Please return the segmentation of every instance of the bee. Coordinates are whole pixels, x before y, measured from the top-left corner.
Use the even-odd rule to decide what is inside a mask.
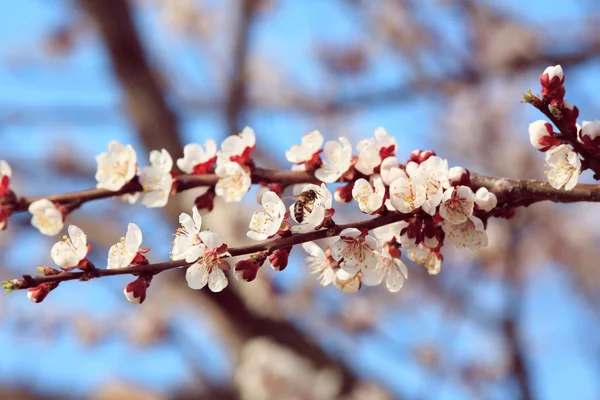
[[[314,202],[321,196],[320,192],[311,189],[303,192],[296,196],[294,196],[297,200],[294,204],[294,217],[298,223],[302,223],[305,213],[311,213],[313,208]]]

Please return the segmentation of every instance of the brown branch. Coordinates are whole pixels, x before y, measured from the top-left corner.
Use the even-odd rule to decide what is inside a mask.
[[[344,225],[337,225],[332,228],[284,237],[250,245],[230,248],[228,250],[232,257],[251,254],[262,251],[272,252],[278,249],[339,235],[340,232],[347,228],[356,228],[369,230],[409,218],[412,215],[393,212],[372,219]],[[118,269],[97,269],[92,272],[69,272],[65,271],[55,275],[45,276],[36,276],[24,275],[25,285],[18,289],[27,289],[48,282],[61,282],[81,279],[85,280],[109,276],[133,274],[131,275],[146,274],[155,275],[167,270],[188,266],[194,263],[183,260],[178,260],[140,266],[136,266]]]
[[[558,203],[589,202],[600,202],[600,184],[579,184],[571,191],[553,188],[549,183],[535,180],[520,180],[482,176],[472,173],[471,176],[472,188],[476,190],[481,187],[485,187],[496,195],[500,202],[530,204],[542,201],[552,201]],[[51,201],[63,204],[76,204],[80,205],[91,201],[119,196],[144,191],[139,183],[132,181],[117,192],[101,189],[90,189],[43,197],[19,197],[13,209],[14,213],[27,211],[28,206],[34,201],[45,198]],[[321,183],[312,174],[303,171],[271,170],[259,168],[255,168],[252,174],[252,183],[278,183],[283,186],[306,183]],[[212,186],[218,182],[219,177],[213,174],[205,175],[181,175],[175,179],[179,192],[199,187]]]

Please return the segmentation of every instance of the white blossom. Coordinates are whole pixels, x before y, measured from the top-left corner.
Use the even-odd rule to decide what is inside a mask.
[[[400,290],[408,276],[408,271],[406,265],[401,259],[392,257],[387,250],[382,250],[377,256],[376,272],[379,276],[381,280],[385,282],[385,288],[394,293]]]
[[[239,157],[243,155],[247,152],[255,147],[256,141],[255,133],[253,129],[249,127],[245,127],[239,135],[232,135],[228,137],[222,142],[220,150],[217,155],[217,163],[222,164],[231,161],[235,161],[235,157]]]
[[[249,225],[250,230],[247,232],[247,236],[254,240],[265,240],[274,235],[278,232],[284,219],[286,211],[286,208],[283,202],[275,192],[271,191],[267,191],[262,197],[262,206],[265,211],[255,211]]]
[[[325,143],[323,154],[324,158],[322,166],[315,171],[315,177],[321,181],[327,183],[332,183],[336,181],[351,167],[352,153],[352,146],[350,141],[344,137],[340,137],[338,141],[329,141]]]
[[[318,245],[313,242],[307,242],[302,244],[302,248],[309,254],[305,259],[312,274],[318,274],[318,278],[321,286],[327,286],[333,282],[336,275],[332,263],[322,249]]]
[[[313,190],[317,193],[317,197],[312,204],[310,212],[305,214],[302,222],[298,225],[292,226],[292,232],[304,232],[313,230],[322,224],[326,216],[327,210],[332,209],[332,202],[333,198],[331,193],[325,184],[323,183],[319,186],[312,184],[305,185],[302,192]],[[294,204],[290,208],[290,214],[295,222],[298,222],[295,217],[294,212]]]
[[[422,185],[425,190],[425,200],[420,207],[430,215],[435,215],[437,207],[441,201],[444,190],[450,187],[448,173],[449,173],[447,160],[441,158],[436,156],[432,156],[419,165],[415,174],[411,177],[413,185]]]
[[[394,138],[390,136],[385,128],[380,127],[375,130],[374,137],[360,141],[357,145],[357,149],[359,153],[355,168],[360,172],[366,175],[371,175],[374,171],[374,169],[382,163],[381,152],[382,149],[387,149],[393,146],[396,147],[396,142]]]
[[[420,184],[413,184],[410,178],[401,177],[392,182],[390,186],[390,205],[396,210],[402,213],[410,213],[421,206],[426,201],[426,190],[424,185]]]
[[[31,224],[43,234],[49,236],[53,236],[59,233],[62,229],[64,225],[64,217],[62,213],[58,208],[56,204],[47,199],[41,199],[31,203],[28,208],[28,212],[32,214]]]
[[[138,253],[142,242],[142,233],[139,227],[133,223],[129,223],[127,232],[125,237],[121,237],[120,242],[112,246],[109,251],[108,258],[108,269],[116,269],[129,267]]]
[[[348,294],[352,294],[357,292],[361,286],[361,281],[358,273],[354,274],[350,274],[342,269],[337,269],[335,272],[335,276],[333,281],[333,285],[338,289]]]
[[[60,241],[54,244],[51,250],[51,256],[56,265],[63,269],[69,269],[77,266],[86,256],[88,251],[87,242],[87,237],[81,229],[74,225],[69,225],[68,230],[68,237],[63,235],[63,241]]]
[[[391,241],[395,237],[398,242],[400,241],[401,231],[409,225],[406,221],[399,221],[391,224],[386,225],[373,229],[372,232],[382,246],[387,243]]]
[[[440,206],[440,214],[442,218],[452,224],[459,224],[465,222],[473,213],[475,196],[472,190],[467,186],[460,186],[457,188],[451,187],[445,191],[442,198],[442,202]]]
[[[228,284],[228,279],[223,271],[231,269],[229,263],[221,258],[230,254],[226,252],[226,247],[216,233],[208,231],[199,232],[202,244],[192,247],[187,257],[198,260],[188,268],[186,272],[186,279],[189,287],[196,290],[202,289],[208,283],[209,289],[214,292],[221,292]]]
[[[214,140],[210,139],[204,143],[204,146],[194,143],[185,145],[183,151],[184,157],[177,160],[177,165],[180,170],[188,174],[198,173],[197,168],[204,164],[213,162],[216,156],[217,150],[217,144]]]
[[[339,262],[339,267],[349,274],[356,274],[361,271],[361,282],[368,286],[373,286],[381,283],[381,276],[376,272],[377,256],[376,252],[380,250],[379,244],[375,238],[369,235],[363,235],[360,230],[353,228],[346,228],[340,234],[339,240],[332,245],[332,255],[333,259]]]
[[[315,153],[319,152],[324,141],[322,134],[317,129],[303,136],[300,146],[293,144],[289,151],[286,152],[286,159],[290,162],[296,164],[303,163],[311,160]]]
[[[476,191],[474,200],[477,205],[479,209],[488,212],[495,208],[497,204],[497,198],[495,194],[491,192],[489,192],[487,188],[481,187]]]
[[[188,262],[192,262],[196,260],[192,251],[193,248],[202,245],[202,240],[200,234],[202,223],[202,218],[197,207],[193,207],[191,216],[185,213],[181,213],[179,217],[179,222],[181,226],[176,231],[171,254],[171,258],[174,260],[180,260],[184,259]]]
[[[546,160],[547,166],[551,168],[545,172],[552,187],[559,189],[564,186],[565,190],[572,190],[577,183],[581,168],[581,162],[577,153],[572,150],[568,145],[561,145],[549,150],[546,154]]]
[[[355,181],[352,192],[353,198],[358,202],[360,210],[365,213],[371,214],[380,209],[383,204],[385,193],[385,188],[381,178],[377,177],[373,182],[373,186],[365,179],[361,178]]]
[[[140,175],[140,182],[144,190],[142,202],[146,207],[152,208],[163,207],[167,204],[171,191],[173,180],[171,173],[173,162],[172,158],[165,148],[160,151],[154,150],[150,153],[150,161],[151,165],[144,167]]]
[[[408,258],[417,264],[421,264],[425,266],[427,270],[429,275],[435,275],[439,273],[441,268],[441,257],[423,244],[419,244],[418,246],[412,249],[408,253]]]
[[[382,161],[380,169],[380,175],[384,184],[388,186],[395,180],[399,178],[403,178],[408,179],[406,172],[399,167],[398,161],[396,157],[387,157]]]
[[[216,195],[224,197],[225,202],[239,202],[248,191],[251,185],[251,177],[241,165],[235,162],[225,162],[221,164],[218,164],[215,172],[220,178],[215,187],[215,191]]]
[[[458,224],[452,224],[447,221],[442,222],[442,227],[448,239],[458,248],[467,248],[474,250],[487,246],[488,242],[488,238],[482,221],[478,218],[474,216],[470,216],[465,222]]]
[[[543,120],[538,120],[529,124],[528,131],[531,145],[538,150],[546,150],[550,147],[548,143],[552,143],[554,138],[552,126],[547,122]]]
[[[97,188],[106,189],[112,191],[118,191],[136,175],[137,170],[136,157],[136,153],[131,145],[124,145],[116,141],[111,141],[108,145],[108,152],[99,154],[96,158],[97,166],[97,171],[95,175],[97,182]]]
[[[468,170],[463,167],[456,166],[449,169],[448,174],[450,184],[455,186],[465,184],[463,181],[470,182],[470,174]]]

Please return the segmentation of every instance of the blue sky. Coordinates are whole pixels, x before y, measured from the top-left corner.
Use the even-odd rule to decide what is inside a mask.
[[[50,340],[24,333],[14,324],[16,314],[41,316],[55,308],[105,319],[123,309],[126,314],[137,310],[122,298],[121,291],[127,280],[121,277],[84,284],[65,284],[40,305],[33,305],[20,293],[3,298],[4,317],[0,329],[0,383],[26,383],[37,390],[82,395],[98,385],[116,377],[165,392],[192,378],[179,351],[169,344],[150,349],[135,349],[115,337],[93,348],[86,348],[69,329],[61,329]],[[87,35],[72,54],[51,60],[39,49],[43,35],[73,13],[68,2],[46,2],[39,0],[25,0],[0,4],[0,57],[20,65],[0,64],[0,122],[8,110],[24,106],[87,105],[108,108],[119,104],[120,92],[108,68],[107,58],[97,40]],[[347,360],[362,376],[380,380],[397,393],[416,396],[436,386],[436,399],[462,399],[468,396],[462,384],[443,382],[425,373],[406,352],[410,343],[448,343],[450,362],[461,364],[502,350],[491,333],[470,321],[444,321],[445,310],[436,304],[426,304],[421,311],[406,312],[409,302],[388,308],[379,327],[393,343],[375,334],[337,340],[319,337],[328,351],[345,354],[358,347]],[[552,267],[542,278],[532,277],[526,299],[522,335],[533,351],[528,361],[532,367],[536,398],[554,400],[568,398],[591,399],[600,397],[599,370],[589,352],[598,350],[597,323],[562,270]],[[324,71],[307,58],[317,43],[367,38],[352,9],[339,0],[307,1],[308,8],[290,0],[282,1],[275,13],[261,18],[253,35],[253,51],[275,60],[309,93],[319,94]],[[93,156],[104,150],[109,140],[115,139],[142,148],[129,122],[119,117],[97,124],[66,125],[56,117],[45,124],[27,123],[0,123],[0,158],[15,159],[37,172],[36,185],[21,185],[24,194],[38,195],[92,187],[94,177],[58,182],[45,179],[44,158],[61,143],[68,143],[93,169]],[[432,113],[438,110],[426,99],[417,98],[410,102],[370,108],[348,117],[343,128],[323,133],[331,139],[345,130],[369,136],[376,126],[385,126],[400,141],[400,155],[405,156],[414,148],[426,148],[431,143]],[[137,17],[145,42],[154,54],[171,54],[170,64],[180,69],[209,98],[219,86],[202,78],[213,66],[207,57],[189,57],[190,45],[159,34],[153,13],[144,12]],[[284,166],[283,152],[315,126],[302,116],[249,113],[247,123],[255,128],[262,150],[272,152]],[[229,372],[226,350],[215,344],[208,329],[189,324],[185,309],[173,324],[200,355],[198,365],[211,379],[226,380]],[[524,2],[510,0],[499,5],[506,12],[537,24],[579,17],[585,11],[578,1],[563,2],[560,12],[541,0]],[[16,271],[33,271],[33,267],[49,261],[41,258],[40,252],[24,251],[30,248],[50,248],[52,241],[21,229],[18,245],[2,250],[1,261]],[[401,61],[383,53],[365,78],[344,88],[346,93],[399,85],[406,77]],[[580,108],[584,117],[598,110],[598,103],[592,100],[598,86],[597,62],[569,76],[571,97],[591,100]],[[135,206],[127,216],[147,233],[145,241],[156,256],[168,253],[169,228],[154,229],[160,217]],[[219,115],[187,116],[182,125],[185,141],[201,142],[212,137],[222,137],[225,127]],[[468,294],[469,302],[490,315],[502,312],[505,293],[495,282],[478,282]],[[428,17],[441,18],[447,25],[446,35],[459,37],[460,29],[450,13],[439,12],[437,1]],[[298,256],[278,281],[284,287],[306,273]],[[328,287],[317,298],[326,308],[340,303],[340,295]],[[490,398],[515,398],[510,385],[489,389]],[[99,214],[113,209],[107,201],[81,211]],[[465,284],[462,273],[445,283],[450,288]],[[114,232],[116,242],[127,226],[123,223],[122,232]],[[97,251],[98,261],[106,255]],[[308,329],[306,320],[297,322]],[[535,75],[530,85],[536,87]]]

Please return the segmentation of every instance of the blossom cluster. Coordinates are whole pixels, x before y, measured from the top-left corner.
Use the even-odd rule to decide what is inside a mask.
[[[546,174],[551,185],[557,189],[573,190],[578,181],[579,175],[586,167],[584,161],[586,156],[600,157],[600,121],[582,121],[581,127],[577,122],[579,111],[577,107],[564,99],[566,92],[564,85],[565,78],[563,70],[560,65],[546,67],[540,78],[540,82],[542,86],[542,97],[533,96],[530,92],[524,95],[525,101],[539,106],[542,110],[547,109],[561,124],[559,132],[554,131],[554,127],[550,122],[543,120],[534,121],[529,126],[529,137],[532,146],[538,150],[546,153]]]

